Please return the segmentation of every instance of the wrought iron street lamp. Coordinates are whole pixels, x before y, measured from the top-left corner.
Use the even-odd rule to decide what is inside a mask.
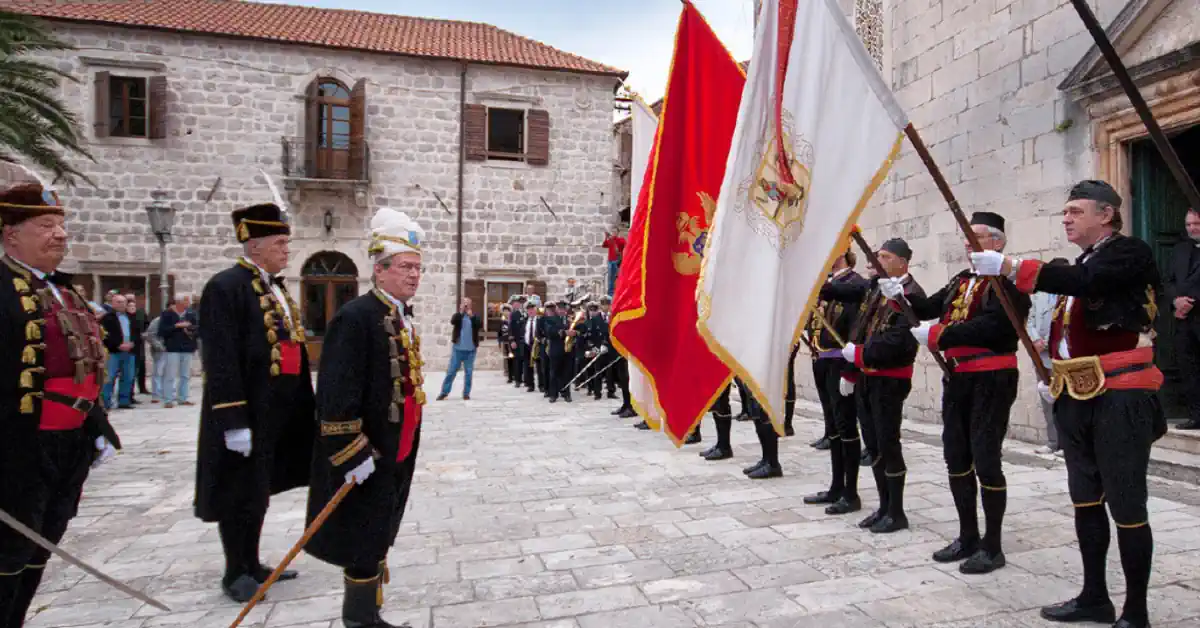
[[[151,230],[160,244],[160,285],[162,310],[165,311],[169,307],[170,293],[168,267],[167,244],[172,240],[172,230],[175,219],[175,208],[165,200],[167,193],[159,189],[151,193],[153,201],[146,209]]]

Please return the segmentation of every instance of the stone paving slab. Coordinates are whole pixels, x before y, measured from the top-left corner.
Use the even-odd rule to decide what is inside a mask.
[[[801,404],[796,437],[780,441],[785,477],[756,483],[739,472],[759,457],[751,423],[734,423],[735,458],[710,464],[695,455],[704,445],[675,449],[664,435],[639,431],[611,415],[616,402],[587,400],[554,404],[501,384],[499,373],[480,372],[470,402],[454,398],[428,405],[412,501],[390,559],[392,582],[386,588],[385,614],[392,623],[410,622],[414,628],[695,628],[902,628],[1021,628],[1052,625],[1038,619],[1037,607],[1075,595],[1081,583],[1063,461],[1012,442],[1005,456],[1010,498],[1005,533],[1008,567],[985,577],[968,577],[929,556],[957,534],[957,526],[937,439],[937,426],[906,425],[910,530],[878,537],[854,527],[861,515],[833,519],[801,500],[827,483],[828,456],[807,446],[821,428],[811,404]],[[216,529],[191,517],[197,408],[158,409],[148,405],[113,415],[127,449],[93,474],[64,546],[98,567],[147,591],[173,608],[169,614],[130,600],[57,560],[51,562],[29,628],[206,628],[227,626],[240,610],[219,592],[222,559]],[[1151,506],[1156,545],[1150,607],[1157,628],[1200,627],[1200,498],[1194,486],[1154,479]],[[243,625],[255,628],[339,628],[340,571],[302,555],[293,565],[303,573],[298,580],[279,584]],[[263,538],[264,559],[276,562],[302,534],[305,492],[294,491],[274,499]],[[1109,560],[1109,581],[1119,606],[1123,584],[1115,542]],[[871,480],[863,476],[863,500],[868,508],[877,503]],[[701,426],[706,442],[715,437],[710,421]]]

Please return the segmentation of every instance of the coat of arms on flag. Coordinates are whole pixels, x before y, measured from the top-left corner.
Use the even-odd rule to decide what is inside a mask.
[[[803,231],[812,179],[811,174],[814,163],[813,147],[803,136],[795,131],[790,112],[782,110],[782,133],[775,133],[775,123],[770,124],[759,144],[760,163],[753,174],[739,185],[736,198],[732,200],[731,210],[746,213],[755,231],[766,237],[780,255],[787,244],[795,240]],[[781,165],[786,160],[792,181],[783,176]],[[780,150],[779,137],[785,149]]]

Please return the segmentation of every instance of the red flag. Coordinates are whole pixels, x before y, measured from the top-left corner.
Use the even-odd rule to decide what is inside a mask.
[[[662,416],[668,434],[678,447],[731,380],[730,370],[710,350],[697,331],[696,289],[703,250],[712,221],[737,118],[745,75],[696,8],[685,1],[675,38],[675,50],[655,142],[632,222],[614,297],[611,333],[614,345],[649,381],[657,409],[639,409],[644,416]]]

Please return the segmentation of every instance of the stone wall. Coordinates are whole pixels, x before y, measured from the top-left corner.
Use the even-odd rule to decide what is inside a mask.
[[[434,371],[444,363],[449,347],[449,317],[455,308],[457,176],[459,148],[459,65],[449,62],[146,30],[54,23],[58,35],[78,49],[56,55],[57,66],[80,80],[63,88],[64,99],[78,112],[96,162],[79,164],[98,187],[79,186],[63,195],[69,205],[73,263],[158,263],[157,246],[143,215],[152,190],[163,189],[178,211],[175,243],[169,248],[179,293],[199,293],[207,278],[240,254],[228,213],[239,206],[271,200],[258,167],[281,181],[281,137],[303,135],[305,89],[316,77],[333,76],[349,86],[366,78],[366,135],[370,148],[370,187],[357,203],[352,189],[296,190],[289,193],[294,227],[291,262],[286,272],[293,294],[301,299],[300,268],[314,252],[340,250],[356,263],[362,292],[369,287],[370,264],[365,253],[365,232],[374,207],[389,206],[407,211],[427,229],[423,285],[413,304],[425,337],[426,359]],[[539,167],[510,162],[466,162],[463,204],[463,277],[547,281],[551,297],[565,294],[569,277],[586,282],[604,277],[603,232],[611,224],[613,77],[474,65],[466,72],[467,103],[549,111],[551,132],[549,166]],[[93,76],[100,70],[123,76],[166,75],[168,111],[166,139],[92,138]],[[499,364],[493,349],[479,367]],[[327,210],[334,218],[328,233],[322,221]]]
[[[1063,0],[934,0],[930,2],[890,1],[888,11],[891,86],[938,163],[965,211],[995,211],[1006,217],[1010,253],[1047,259],[1060,256],[1074,259],[1079,252],[1065,240],[1058,216],[1070,184],[1094,174],[1088,118],[1056,87],[1093,43],[1070,3]],[[929,293],[937,290],[966,264],[963,239],[933,180],[908,144],[860,222],[868,241],[877,245],[890,236],[906,237],[914,251],[912,274]],[[1044,421],[1037,400],[1032,364],[1021,356],[1022,390],[1012,412],[1010,435],[1029,441],[1045,438]],[[905,416],[937,422],[940,414],[941,376],[938,366],[922,351]],[[1102,24],[1109,24],[1126,0],[1099,0],[1090,3]],[[797,361],[798,380],[805,396],[815,399],[808,362],[802,358]]]

